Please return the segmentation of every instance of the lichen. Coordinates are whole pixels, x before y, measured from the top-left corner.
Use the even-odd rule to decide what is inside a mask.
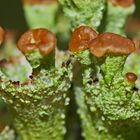
[[[104,0],[97,0],[99,1],[95,0],[59,0],[60,4],[63,6],[63,10],[64,12],[70,20],[72,25],[72,30],[73,30],[78,27],[82,25],[88,26],[92,27],[96,29],[99,27],[103,14],[104,6],[105,8],[104,4]]]
[[[100,27],[100,32],[110,32],[122,35],[126,36],[124,35],[126,35],[125,32],[125,28],[126,22],[129,16],[133,14],[131,13],[133,13],[135,9],[135,5],[133,3],[131,6],[127,7],[122,7],[117,5],[113,5],[112,3],[108,1],[107,3],[106,10],[104,18],[102,22],[102,25]]]
[[[0,140],[15,140],[15,134],[14,130],[10,129],[7,125],[1,133],[0,131]]]

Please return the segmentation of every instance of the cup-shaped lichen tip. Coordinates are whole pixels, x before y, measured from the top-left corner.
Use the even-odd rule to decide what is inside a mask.
[[[86,26],[80,26],[79,28],[75,29],[73,33],[72,34],[71,38],[69,42],[69,49],[70,51],[76,53],[74,52],[78,52],[86,50],[88,47],[88,42],[97,37],[97,34],[95,30],[90,27]]]
[[[4,39],[5,33],[4,29],[0,26],[0,45],[3,43]]]
[[[125,74],[125,76],[128,82],[132,84],[136,84],[135,83],[138,78],[137,75],[131,72],[129,72]]]
[[[130,40],[126,38],[116,34],[107,32],[107,33],[100,34],[98,37],[94,39],[88,44],[91,52],[94,56],[98,57],[102,57],[106,55],[128,55],[134,51],[135,51],[135,46],[133,42],[133,41]]]
[[[46,29],[32,29],[34,30],[30,30],[24,33],[19,40],[17,44],[18,49],[23,53],[25,54],[27,53],[31,53],[35,51],[39,51],[42,56],[47,56],[49,54],[55,49],[57,41],[55,35]]]

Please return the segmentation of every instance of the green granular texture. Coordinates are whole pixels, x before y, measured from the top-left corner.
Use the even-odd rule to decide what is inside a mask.
[[[51,140],[55,139],[58,140],[62,140],[65,133],[66,133],[65,122],[65,114],[66,108],[69,103],[68,92],[67,92],[71,85],[72,74],[71,73],[71,66],[67,67],[69,68],[63,67],[58,69],[54,68],[47,70],[42,69],[38,75],[33,79],[32,84],[30,84],[22,86],[20,85],[17,87],[9,81],[5,81],[4,79],[5,77],[2,72],[0,73],[1,79],[0,89],[1,93],[0,95],[4,100],[5,102],[9,104],[10,107],[13,111],[15,116],[14,123],[15,128],[20,136],[23,140],[44,140],[48,139]]]
[[[70,20],[72,24],[72,30],[73,30],[78,27],[83,25],[92,27],[96,29],[99,27],[103,14],[104,6],[104,0],[59,0],[59,1],[62,6],[64,12]]]
[[[76,99],[79,107],[78,112],[80,116],[82,122],[83,134],[86,140],[136,140],[139,138],[140,128],[140,97],[139,99],[140,94],[139,90],[134,90],[134,85],[129,83],[126,79],[123,73],[123,68],[126,57],[124,56],[110,56],[100,59],[96,59],[100,68],[100,76],[97,74],[98,81],[94,81],[91,76],[91,71],[85,68],[85,74],[83,74],[83,89],[76,93]]]

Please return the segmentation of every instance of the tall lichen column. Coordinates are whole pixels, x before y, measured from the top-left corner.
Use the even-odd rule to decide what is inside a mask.
[[[106,1],[102,0],[59,0],[59,1],[62,6],[64,12],[70,20],[72,25],[72,30],[78,27],[83,25],[85,26],[89,26],[96,29],[99,27],[103,14],[104,6],[105,8],[104,3]]]
[[[97,79],[94,79],[98,68],[94,67],[94,62],[92,58],[92,56],[88,48],[88,42],[92,41],[92,39],[94,39],[98,36],[96,32],[91,28],[87,26],[80,26],[79,28],[75,29],[75,30],[72,34],[69,44],[69,50],[74,57],[77,64],[78,62],[79,64],[80,65],[76,66],[76,70],[74,71],[76,74],[75,79],[74,77],[73,83],[75,83],[75,87],[74,87],[76,102],[78,106],[78,110],[77,111],[79,115],[81,120],[82,134],[87,140],[93,140],[93,134],[94,130],[92,126],[92,118],[88,112],[88,109],[85,103],[83,87],[82,80],[83,76],[89,77],[93,76],[91,77],[95,80]],[[76,72],[77,68],[79,70]],[[87,137],[88,135],[88,139]]]
[[[139,99],[140,91],[135,87],[135,83],[138,77],[134,73],[128,72],[130,73],[123,73],[124,66],[127,56],[135,50],[134,43],[130,40],[121,36],[111,33],[105,33],[100,35],[90,42],[89,45],[90,51],[93,55],[96,60],[96,64],[99,68],[99,72],[96,76],[97,80],[95,81],[91,78],[83,76],[83,84],[85,89],[84,96],[85,101],[88,108],[88,113],[92,118],[92,138],[86,135],[86,139],[89,140],[135,140],[139,139],[140,127],[140,97]]]
[[[35,30],[30,30],[24,33],[18,41],[17,46],[24,55],[31,65],[33,69],[33,73],[25,83],[22,83],[18,81],[14,81],[6,80],[5,75],[0,70],[0,95],[2,98],[9,106],[14,113],[14,125],[18,135],[23,140],[47,140],[45,139],[52,140],[63,140],[63,137],[66,132],[65,123],[65,115],[66,107],[69,103],[69,99],[67,96],[67,91],[71,85],[71,64],[65,68],[65,66],[58,68],[55,67],[55,58],[54,60],[55,55],[56,39],[52,33],[45,29],[33,29]]]
[[[128,17],[133,14],[133,13],[135,9],[135,7],[134,0],[128,0],[124,1],[116,0],[105,0],[107,1],[106,12],[105,12],[101,27],[100,28],[100,32],[110,32],[122,35],[125,35],[125,26],[127,22]]]
[[[56,19],[56,15],[58,11],[58,4],[57,0],[42,0],[44,1],[40,0],[22,0],[23,2],[23,7],[25,15],[26,20],[28,24],[31,29],[36,28],[46,28],[50,30],[51,31],[55,32],[56,21],[55,21]]]
[[[82,70],[80,69],[85,69],[81,67],[86,67],[86,69],[90,69],[91,71],[90,67],[92,64],[91,59],[90,61],[90,56],[89,52],[86,47],[87,47],[87,42],[94,38],[95,36],[95,31],[91,31],[93,30],[85,27],[81,27],[80,29],[80,26],[88,26],[96,30],[98,30],[98,28],[100,25],[101,21],[103,17],[103,13],[105,6],[105,0],[59,0],[60,3],[64,12],[70,21],[71,23],[71,29],[72,31],[77,28],[79,27],[79,31],[78,29],[74,34],[76,35],[72,35],[72,48],[74,48],[79,47],[75,50],[71,49],[68,49],[72,52],[74,52],[75,64],[76,71],[74,70],[75,75],[74,73],[73,84],[73,89],[78,107],[78,114],[80,115],[82,126],[83,131],[89,135],[92,130],[90,132],[90,127],[87,125],[90,125],[90,117],[84,120],[82,118],[87,115],[87,111],[86,113],[87,108],[84,102],[83,92],[82,87],[82,79],[81,81],[83,72],[87,71],[86,70]],[[77,63],[79,59],[81,64],[79,65]],[[85,37],[84,38],[84,34],[86,36],[87,34],[87,38]],[[89,32],[90,35],[88,35]],[[78,37],[79,34],[79,39]],[[80,42],[81,40],[81,44]],[[78,82],[77,80],[78,78]]]

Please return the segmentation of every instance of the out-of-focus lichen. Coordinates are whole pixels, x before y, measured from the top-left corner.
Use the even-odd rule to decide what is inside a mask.
[[[3,43],[2,47],[0,49],[0,65],[1,69],[5,74],[8,80],[9,79],[10,79],[14,81],[19,81],[23,82],[27,80],[27,78],[31,73],[31,67],[30,65],[26,60],[24,56],[16,47],[16,32],[11,30],[5,33],[5,41]],[[22,72],[22,76],[21,74]]]
[[[139,68],[140,70],[140,64],[139,59],[140,61],[140,56],[139,52],[134,52],[136,53],[131,54],[128,58],[127,60],[124,69],[125,67],[124,71],[125,73],[131,71],[137,74],[140,79],[140,74]],[[136,85],[139,89],[140,87],[140,80],[139,78],[136,83]]]
[[[28,24],[30,28],[46,28],[54,32],[56,31],[55,26],[56,22],[55,20],[58,9],[58,2],[56,1],[48,2],[47,0],[45,1],[44,2],[44,3],[40,1],[39,3],[38,1],[36,2],[30,3],[30,1],[23,1],[23,5],[25,13],[25,16]]]
[[[64,12],[70,20],[72,24],[72,30],[73,30],[78,27],[84,25],[84,26],[88,26],[92,27],[96,29],[99,27],[103,14],[104,6],[104,2],[106,1],[102,0],[97,0],[99,1],[95,0],[59,0],[60,4],[63,6],[63,10]]]
[[[0,131],[0,140],[15,140],[15,134],[14,130],[11,130],[7,125],[1,133]]]
[[[133,13],[135,9],[135,5],[133,4],[129,5],[131,6],[123,7],[119,5],[114,5],[111,1],[113,0],[107,0],[107,4],[104,18],[102,22],[102,24],[100,28],[100,32],[110,32],[122,35],[125,35],[125,28],[126,22],[129,16],[133,14],[131,13]]]
[[[66,132],[65,123],[65,115],[66,107],[69,103],[68,92],[67,92],[71,85],[72,74],[71,73],[71,64],[57,68],[55,68],[54,58],[56,54],[52,53],[47,56],[42,56],[40,53],[40,57],[36,56],[37,53],[32,52],[25,56],[33,66],[33,75],[30,76],[26,82],[14,81],[8,80],[2,70],[0,70],[0,95],[3,100],[8,104],[13,111],[15,116],[14,123],[15,128],[19,135],[23,140],[41,140],[52,139],[61,140]],[[35,55],[32,59],[29,59],[32,53]],[[42,38],[41,36],[37,36],[36,40],[37,39],[41,40]],[[34,65],[37,59],[38,64],[36,68]],[[44,43],[44,47],[48,47]],[[24,46],[25,41],[22,45]],[[21,52],[23,50],[20,48]],[[46,61],[50,61],[49,63]],[[27,44],[30,45],[32,44]]]

